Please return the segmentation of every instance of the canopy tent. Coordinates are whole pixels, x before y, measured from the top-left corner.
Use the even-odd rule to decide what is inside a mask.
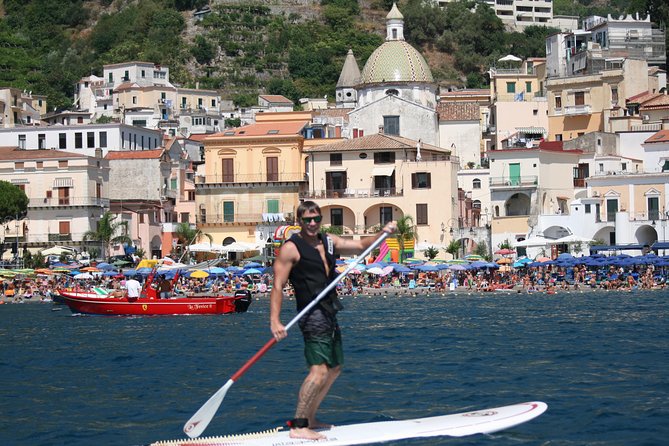
[[[198,243],[190,245],[187,249],[192,252],[214,252],[219,253],[223,252],[223,245],[207,242]]]
[[[585,243],[589,243],[595,241],[589,238],[583,237],[573,234],[566,236],[558,239],[552,240],[548,243],[553,244],[564,244]]]
[[[522,59],[518,57],[511,54],[509,54],[497,60],[500,62],[522,62]]]
[[[61,246],[53,246],[53,247],[45,249],[41,251],[41,254],[45,256],[51,255],[55,255],[59,256],[64,254],[67,255],[72,255],[76,254],[76,250],[74,248],[70,248]]]
[[[225,253],[234,252],[240,252],[242,253],[252,251],[259,251],[260,249],[258,245],[256,244],[241,242],[234,242],[227,245],[222,246],[221,252]]]
[[[514,243],[513,246],[514,248],[521,247],[545,246],[554,240],[542,237],[531,237],[525,240]]]

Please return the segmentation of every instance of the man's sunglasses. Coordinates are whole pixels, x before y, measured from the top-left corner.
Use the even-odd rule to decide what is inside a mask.
[[[304,224],[308,224],[312,221],[317,222],[315,223],[320,223],[322,219],[322,216],[318,215],[320,216],[306,217],[302,217],[301,220]]]

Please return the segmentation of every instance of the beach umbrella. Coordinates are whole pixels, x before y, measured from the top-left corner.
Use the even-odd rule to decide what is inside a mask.
[[[209,277],[209,274],[206,272],[202,270],[195,270],[189,274],[189,277],[194,278],[204,278]]]
[[[206,270],[209,274],[220,275],[224,275],[228,274],[227,270],[223,268],[219,267],[213,267]]]
[[[273,266],[268,266],[262,270],[262,274],[273,274]]]
[[[514,262],[511,259],[507,258],[501,258],[497,260],[496,259],[496,263],[500,265],[508,265]]]
[[[412,271],[411,269],[403,265],[399,264],[391,264],[391,265],[394,271],[400,273],[407,273]]]
[[[262,271],[256,268],[249,268],[244,271],[243,274],[246,275],[262,274]]]
[[[258,268],[262,266],[260,263],[256,262],[249,262],[244,265],[244,268]]]
[[[495,251],[495,254],[504,255],[508,255],[515,254],[515,250],[510,249],[506,248],[505,248]]]
[[[415,268],[415,269],[423,272],[435,272],[441,270],[435,265],[420,265]]]
[[[485,259],[482,256],[474,254],[469,254],[464,257],[464,258],[469,261],[481,261]]]
[[[96,267],[83,267],[85,268],[81,268],[80,271],[87,272],[101,272],[101,270]]]
[[[78,280],[81,279],[91,279],[95,277],[91,274],[87,272],[82,272],[84,273],[79,273],[73,276],[73,278]]]
[[[475,261],[470,264],[470,268],[477,269],[483,268],[487,268],[489,264],[485,261]]]
[[[97,268],[101,270],[109,270],[114,269],[114,267],[113,265],[106,262],[101,262],[96,265]]]
[[[465,265],[455,264],[454,264],[447,267],[449,270],[456,271],[463,271],[468,269]]]
[[[106,271],[102,273],[103,276],[108,277],[114,277],[118,274],[114,271]]]

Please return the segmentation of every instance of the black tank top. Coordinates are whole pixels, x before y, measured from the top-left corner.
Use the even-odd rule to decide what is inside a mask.
[[[336,260],[333,241],[323,234],[318,234],[324,248],[326,260],[328,265],[329,274],[326,274],[325,267],[323,261],[319,252],[301,237],[297,234],[293,234],[288,241],[293,242],[296,246],[300,255],[300,260],[291,270],[289,278],[295,291],[298,312],[308,305],[320,292],[328,286],[335,277],[335,264]],[[336,299],[336,291],[334,288],[321,302]]]

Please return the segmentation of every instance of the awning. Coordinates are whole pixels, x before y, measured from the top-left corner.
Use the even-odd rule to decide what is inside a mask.
[[[545,128],[541,127],[516,127],[516,129],[519,133],[530,134],[536,134],[547,135],[547,132]]]
[[[372,170],[372,176],[390,176],[393,174],[395,167],[393,166],[389,166],[385,167],[374,167]]]
[[[55,180],[54,178],[53,188],[69,187],[73,187],[73,179],[71,178],[56,178]]]
[[[23,184],[27,184],[29,183],[28,179],[22,178],[18,178],[20,179],[11,179],[11,184],[16,185]]]

